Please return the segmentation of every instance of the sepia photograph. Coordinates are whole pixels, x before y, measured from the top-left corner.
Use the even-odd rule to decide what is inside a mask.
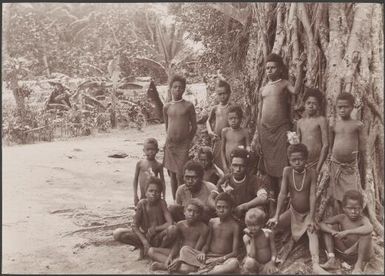
[[[375,1],[371,3],[353,2],[165,2],[137,3],[80,3],[44,2],[2,3],[2,274],[184,274],[251,275],[294,274],[310,275],[329,274],[384,274],[384,3]]]

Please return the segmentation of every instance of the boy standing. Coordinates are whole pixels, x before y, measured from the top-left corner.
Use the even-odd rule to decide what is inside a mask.
[[[303,117],[297,123],[297,132],[301,142],[307,147],[309,154],[307,167],[314,167],[318,175],[327,156],[329,148],[328,137],[328,128],[326,118],[320,115],[320,108],[322,101],[322,97],[321,92],[317,89],[308,89],[304,97],[305,112]]]
[[[204,170],[203,180],[206,181],[216,184],[219,179],[223,176],[223,172],[213,163],[213,153],[210,147],[206,146],[203,146],[199,149],[198,154],[198,160],[201,164],[203,166]]]
[[[198,270],[199,273],[209,274],[234,273],[239,270],[239,264],[237,259],[239,244],[240,227],[236,221],[232,218],[232,208],[235,206],[231,195],[224,193],[220,193],[216,199],[215,204],[218,217],[212,218],[209,222],[209,234],[205,245],[201,251],[194,249],[189,246],[185,246],[181,248],[179,260],[182,271],[194,271]]]
[[[113,231],[113,238],[118,241],[132,245],[141,249],[139,259],[141,259],[147,255],[150,246],[166,246],[166,243],[171,239],[168,234],[167,229],[172,223],[172,219],[167,207],[167,203],[161,197],[163,183],[160,179],[153,177],[149,177],[147,181],[146,194],[146,198],[142,199],[138,202],[136,212],[134,218],[132,230],[125,228],[119,228]]]
[[[151,266],[151,270],[169,270],[170,272],[179,269],[179,262],[174,260],[178,255],[180,248],[186,245],[198,250],[201,250],[205,243],[208,232],[208,226],[201,221],[201,216],[203,212],[203,206],[199,199],[191,199],[185,206],[184,214],[186,219],[177,223],[174,227],[174,231],[177,237],[171,249],[151,247],[148,252],[149,257],[154,261]]]
[[[318,273],[327,273],[319,265],[319,243],[315,228],[315,222],[314,218],[315,210],[315,196],[316,174],[314,169],[305,167],[308,152],[306,146],[302,144],[294,144],[289,146],[287,150],[290,166],[284,168],[281,189],[278,198],[277,208],[274,217],[267,222],[267,225],[284,229],[290,225],[291,227],[292,238],[296,243],[306,231],[309,238],[309,247],[311,255],[313,267],[313,272]],[[283,205],[288,193],[291,199],[289,209],[280,215]]]
[[[229,126],[228,122],[227,115],[229,104],[228,102],[230,97],[231,91],[230,85],[226,82],[222,80],[219,80],[216,87],[216,93],[219,104],[214,106],[210,112],[206,125],[209,134],[212,140],[213,145],[214,163],[217,167],[218,166],[222,171],[223,169],[221,154],[221,133],[222,129]]]
[[[248,150],[249,148],[249,135],[247,129],[241,127],[241,125],[243,114],[241,107],[237,105],[229,106],[227,117],[230,127],[223,128],[221,134],[222,140],[221,144],[222,152],[222,160],[224,172],[229,172],[229,168],[231,163],[230,155],[232,151],[240,146]]]
[[[197,128],[195,108],[191,102],[185,101],[182,97],[186,87],[186,79],[180,76],[174,76],[170,82],[170,87],[173,99],[173,101],[166,103],[163,110],[167,135],[166,140],[164,154],[164,167],[168,169],[170,175],[172,192],[173,197],[175,200],[175,194],[178,186],[183,184],[183,168],[188,159],[188,153]]]
[[[147,159],[138,161],[136,165],[135,174],[133,183],[134,195],[134,205],[137,206],[139,199],[137,191],[138,189],[138,183],[139,181],[140,193],[140,199],[145,198],[145,188],[147,180],[150,176],[160,177],[162,181],[163,185],[162,190],[163,199],[165,199],[165,195],[166,193],[165,188],[165,184],[163,172],[163,165],[156,160],[155,157],[158,151],[159,151],[158,147],[158,143],[156,139],[152,138],[145,139],[143,151]]]
[[[277,272],[276,263],[275,265],[277,254],[274,237],[274,232],[268,229],[264,229],[262,228],[265,223],[266,215],[260,208],[253,208],[246,212],[245,219],[246,229],[244,230],[245,234],[243,237],[243,241],[245,245],[247,254],[242,263],[242,271],[248,274],[252,274],[256,273],[263,274],[271,274]]]
[[[323,234],[328,251],[328,261],[321,266],[326,269],[338,269],[334,253],[334,249],[338,252],[345,261],[351,262],[355,262],[353,272],[358,274],[363,273],[363,268],[364,262],[368,262],[373,254],[372,241],[371,235],[373,228],[368,218],[362,215],[363,207],[363,198],[361,193],[355,190],[349,190],[344,195],[342,205],[343,213],[326,219],[322,222],[319,223],[320,229],[324,232]],[[339,227],[337,231],[330,226],[335,225]]]
[[[252,146],[258,154],[262,155],[266,172],[272,180],[275,196],[278,194],[282,176],[283,169],[287,164],[286,150],[287,146],[286,133],[291,129],[290,114],[290,106],[289,104],[290,94],[298,94],[303,78],[302,66],[305,59],[303,54],[296,69],[298,70],[294,88],[287,79],[282,79],[284,71],[284,64],[282,59],[279,55],[271,54],[267,57],[265,68],[268,82],[261,90],[259,94],[259,100],[257,122],[257,127],[252,141]]]
[[[358,157],[362,158],[361,163],[364,167],[365,157],[365,141],[363,128],[365,127],[361,121],[352,119],[351,115],[354,105],[354,97],[349,93],[343,92],[337,96],[336,107],[337,111],[340,118],[335,123],[330,125],[330,129],[329,133],[330,137],[330,145],[332,149],[331,153],[330,168],[330,178],[329,191],[334,199],[334,208],[335,214],[341,213],[341,203],[343,196],[347,190],[356,190],[361,192],[362,188],[360,178],[360,171],[358,167]]]

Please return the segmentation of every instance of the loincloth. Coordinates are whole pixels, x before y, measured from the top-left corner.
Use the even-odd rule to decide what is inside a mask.
[[[269,274],[267,270],[266,269],[267,265],[266,267],[267,262],[266,264],[262,264],[257,261],[253,258],[254,262],[255,260],[255,265],[252,269],[254,273],[265,275],[267,275]],[[241,274],[249,274],[250,272],[245,270],[244,268],[245,262],[247,259],[252,257],[245,256],[241,264]]]
[[[222,170],[223,170],[223,167],[221,155],[222,155],[221,150],[221,140],[219,139],[215,141],[214,140],[212,151],[213,149],[213,163]]]
[[[165,168],[172,172],[177,174],[178,175],[182,175],[183,173],[183,169],[185,164],[188,160],[189,158],[188,154],[191,144],[190,138],[185,140],[177,143],[168,141],[167,139],[164,149],[164,158],[163,163]]]
[[[298,241],[307,230],[309,222],[309,212],[305,213],[301,213],[297,212],[290,204],[291,222],[291,228],[292,236],[294,241]]]
[[[179,260],[180,260],[189,265],[197,267],[200,272],[206,272],[210,271],[217,265],[225,264],[230,262],[231,261],[236,260],[236,258],[230,258],[224,261],[222,258],[224,256],[217,254],[211,253],[207,253],[206,256],[206,260],[203,262],[199,261],[197,258],[198,255],[204,253],[200,251],[192,248],[193,247],[187,246],[183,246],[180,251]],[[215,265],[212,264],[215,262]]]
[[[265,169],[268,175],[275,177],[282,177],[283,169],[287,164],[287,138],[286,133],[290,130],[290,126],[289,122],[284,122],[283,124],[276,126],[268,126],[261,124],[258,129],[259,133],[260,142],[263,155]]]
[[[362,193],[362,186],[361,188],[360,178],[357,159],[351,163],[342,163],[338,161],[332,157],[330,161],[330,175],[329,192],[332,198],[341,202],[346,191],[351,190],[356,190]]]
[[[336,246],[335,249],[336,253],[340,255],[345,261],[351,262],[355,262],[358,256],[358,241],[352,245],[352,246],[347,249],[343,251],[339,249]]]

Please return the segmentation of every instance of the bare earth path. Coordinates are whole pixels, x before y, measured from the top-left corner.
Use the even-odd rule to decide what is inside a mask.
[[[132,247],[112,241],[112,229],[105,226],[127,223],[133,213],[132,186],[135,165],[138,159],[142,157],[142,143],[145,137],[155,137],[163,146],[165,133],[164,125],[148,126],[142,132],[133,129],[88,137],[75,138],[70,140],[19,146],[3,147],[2,187],[3,191],[2,226],[3,237],[2,252],[2,273],[11,273],[149,273],[147,261],[136,261],[138,251],[131,252]],[[108,158],[108,155],[116,152],[125,152],[129,156],[123,159]],[[67,234],[80,229],[92,229],[87,231]],[[171,203],[170,188],[167,192],[168,203]],[[156,157],[161,161],[162,151]]]

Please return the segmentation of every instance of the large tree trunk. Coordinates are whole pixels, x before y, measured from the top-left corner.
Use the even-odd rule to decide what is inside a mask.
[[[250,106],[254,118],[250,121],[255,123],[258,112],[258,101],[260,88],[264,85],[265,77],[263,66],[266,55],[271,52],[280,53],[288,67],[290,77],[294,77],[296,61],[302,51],[307,53],[305,86],[317,87],[324,93],[326,100],[325,114],[330,122],[336,120],[335,104],[337,95],[342,92],[353,93],[356,102],[352,117],[364,122],[365,128],[367,156],[362,156],[360,161],[366,166],[362,172],[364,195],[368,204],[368,214],[377,234],[382,237],[384,233],[382,224],[383,218],[384,169],[383,86],[383,10],[381,4],[365,3],[319,3],[315,4],[299,3],[275,4],[249,3],[253,16],[250,31],[248,50],[246,58],[245,71],[240,76],[245,82],[245,90],[246,104]],[[293,107],[301,105],[303,91],[294,100]],[[274,43],[270,42],[269,34],[274,36]],[[274,26],[275,32],[271,32],[271,26]],[[298,119],[292,115],[292,120]]]

